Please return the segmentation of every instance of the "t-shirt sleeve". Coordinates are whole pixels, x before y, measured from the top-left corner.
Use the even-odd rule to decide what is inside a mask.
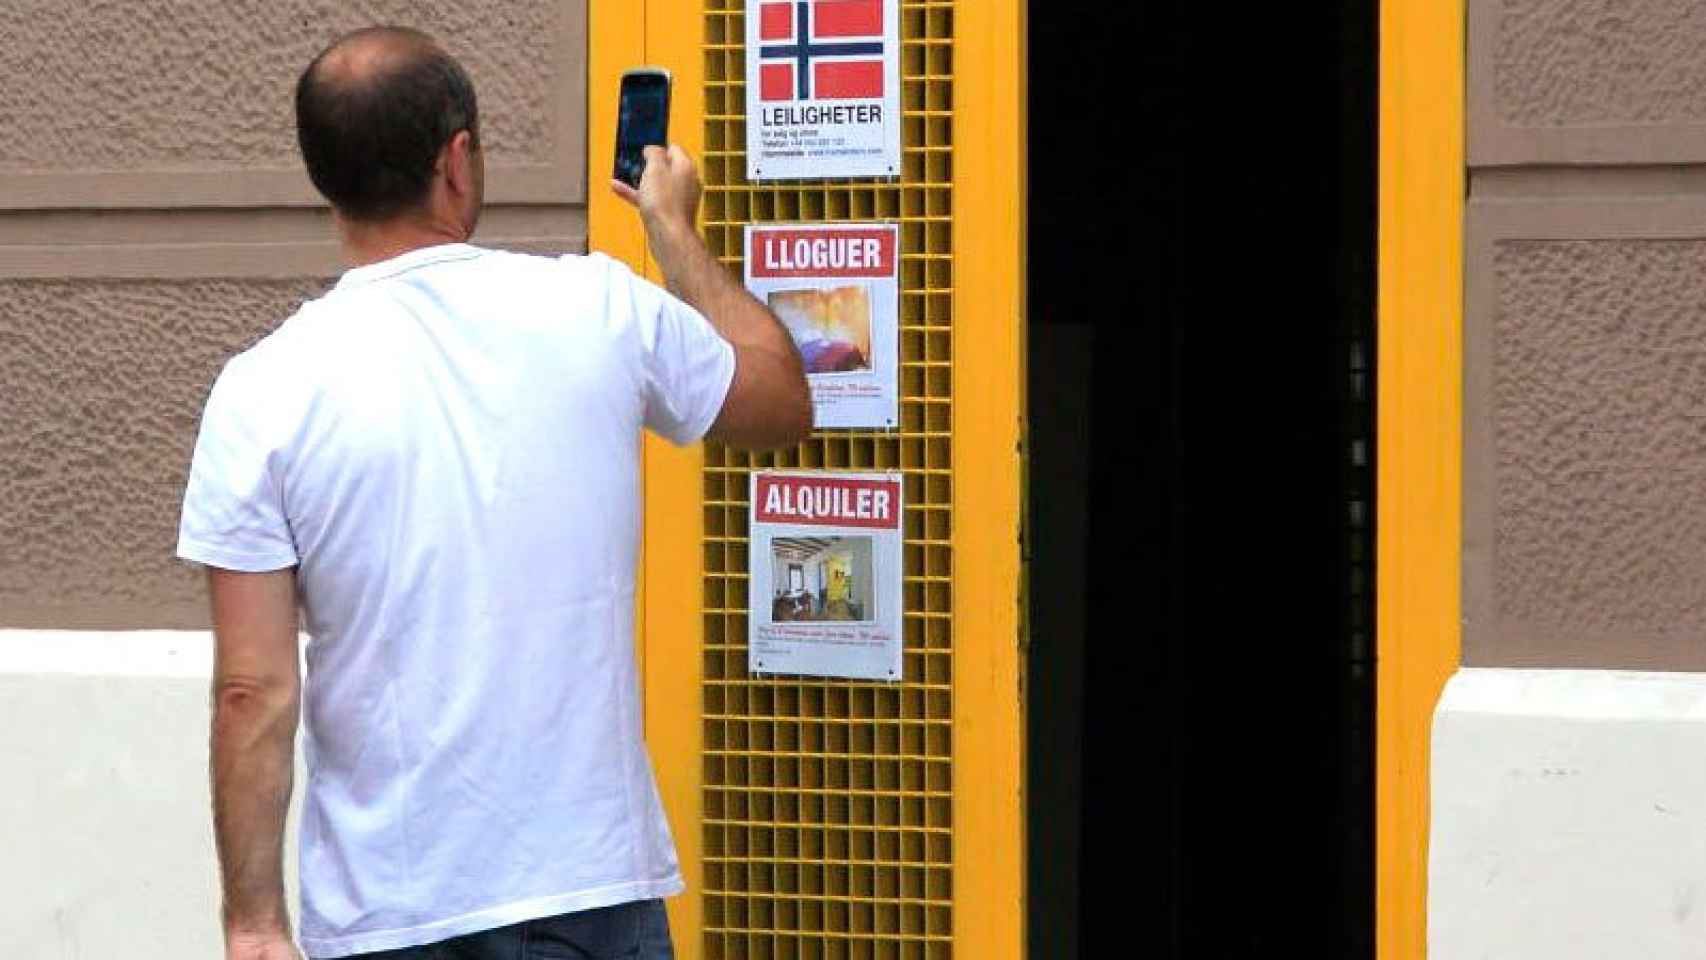
[[[645,426],[678,446],[701,440],[718,417],[732,384],[736,364],[734,350],[702,314],[663,289],[635,275],[619,262],[611,260],[616,282],[626,286],[636,322],[644,381]]]
[[[274,451],[265,438],[264,404],[255,402],[253,386],[245,380],[236,361],[229,362],[216,381],[205,406],[184,499],[177,550],[180,558],[213,567],[246,572],[265,572],[297,565],[298,557],[286,517]]]

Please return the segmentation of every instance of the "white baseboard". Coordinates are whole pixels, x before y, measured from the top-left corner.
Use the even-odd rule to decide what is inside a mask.
[[[1436,713],[1433,733],[1428,952],[1431,960],[1579,960],[1609,958],[1680,960],[1706,957],[1706,674],[1565,670],[1463,669],[1451,680]]]
[[[0,957],[16,960],[107,957],[147,960],[222,956],[207,767],[212,636],[205,632],[75,632],[0,630],[0,898]],[[287,877],[294,906],[294,811],[286,842]]]

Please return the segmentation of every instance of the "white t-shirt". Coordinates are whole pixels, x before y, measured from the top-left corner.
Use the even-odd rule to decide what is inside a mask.
[[[446,244],[357,269],[221,371],[205,410],[185,498],[178,555],[195,562],[244,572],[296,567],[309,644],[304,713],[308,781],[301,827],[301,940],[311,957],[330,957],[416,945],[550,915],[678,893],[684,886],[643,743],[633,631],[641,427],[681,444],[701,439],[719,412],[734,374],[734,352],[700,314],[605,256],[541,258]]]

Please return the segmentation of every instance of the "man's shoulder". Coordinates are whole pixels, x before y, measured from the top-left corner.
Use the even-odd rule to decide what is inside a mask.
[[[216,380],[216,389],[232,397],[272,394],[300,379],[304,367],[299,358],[306,340],[311,340],[313,328],[320,326],[326,321],[324,305],[332,291],[328,291],[319,297],[302,302],[279,324],[248,346],[227,358]]]
[[[332,291],[327,291],[318,297],[304,301],[268,332],[229,359],[227,367],[244,371],[263,372],[283,354],[289,351],[297,340],[320,320]]]

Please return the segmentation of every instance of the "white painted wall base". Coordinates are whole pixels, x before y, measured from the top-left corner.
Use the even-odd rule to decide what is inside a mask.
[[[222,955],[207,772],[211,635],[206,633],[95,633],[0,631],[0,956],[12,960],[213,958]],[[286,839],[287,877],[294,885],[294,828]]]
[[[1706,955],[1706,675],[1596,671],[1464,669],[1452,679],[1436,712],[1433,737],[1429,960],[1626,960],[1698,960]]]

